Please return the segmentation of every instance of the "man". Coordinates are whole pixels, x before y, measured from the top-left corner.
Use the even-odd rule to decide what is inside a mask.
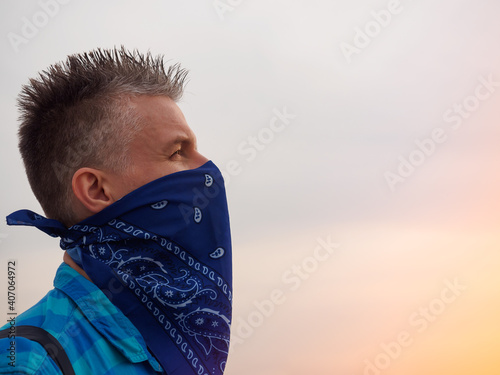
[[[228,212],[222,176],[216,166],[197,151],[196,140],[176,102],[182,95],[186,72],[177,65],[165,68],[163,58],[127,51],[123,47],[69,56],[66,62],[53,65],[24,87],[18,103],[21,109],[20,148],[30,185],[48,218],[23,209],[6,217],[9,225],[32,225],[52,236],[60,236],[64,262],[57,271],[53,289],[37,304],[6,326],[9,337],[0,340],[2,355],[0,373],[31,374],[60,374],[67,361],[76,374],[142,374],[165,373],[169,375],[222,374],[227,360],[232,297],[231,250]]]

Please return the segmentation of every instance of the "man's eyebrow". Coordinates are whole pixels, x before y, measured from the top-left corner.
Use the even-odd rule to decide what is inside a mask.
[[[177,134],[174,138],[168,141],[169,144],[177,144],[191,141],[191,137],[187,134]]]
[[[187,134],[178,134],[175,138],[167,142],[167,146],[173,146],[178,145],[184,143],[193,143],[196,149],[197,145],[197,140],[195,136],[191,136]]]
[[[190,137],[186,135],[179,135],[170,142],[170,143],[177,144],[185,142],[190,140]]]

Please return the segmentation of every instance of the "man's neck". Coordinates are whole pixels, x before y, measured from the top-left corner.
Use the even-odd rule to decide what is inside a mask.
[[[74,261],[65,250],[64,254],[63,259],[64,262],[77,271],[77,272],[90,281],[92,281],[90,278],[82,268],[77,265]]]

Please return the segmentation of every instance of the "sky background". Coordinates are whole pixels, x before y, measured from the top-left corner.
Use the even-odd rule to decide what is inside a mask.
[[[500,173],[500,48],[500,2],[494,0],[290,1],[123,1],[25,1],[5,0],[0,3],[0,114],[0,217],[23,207],[42,213],[31,192],[17,148],[17,121],[16,98],[22,85],[50,64],[64,60],[68,54],[122,45],[161,55],[191,71],[185,95],[179,104],[197,137],[200,151],[215,162],[226,175],[233,236],[235,290],[232,351],[226,375],[377,375],[498,374],[500,370],[499,340],[500,334]],[[37,302],[52,286],[53,276],[63,257],[57,241],[30,227],[6,227],[4,219],[0,223],[0,320],[7,320],[7,260],[17,260],[17,307],[20,312]],[[290,114],[281,131],[273,131],[269,126],[279,111]],[[257,137],[259,145],[251,146],[249,137]],[[420,151],[418,144],[427,146],[427,155]],[[330,242],[330,254],[320,245]]]

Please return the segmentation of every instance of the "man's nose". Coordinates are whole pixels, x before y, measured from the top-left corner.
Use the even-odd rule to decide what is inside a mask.
[[[202,166],[204,164],[210,160],[208,159],[196,150],[195,150],[192,158],[190,167],[191,169],[195,169]]]

